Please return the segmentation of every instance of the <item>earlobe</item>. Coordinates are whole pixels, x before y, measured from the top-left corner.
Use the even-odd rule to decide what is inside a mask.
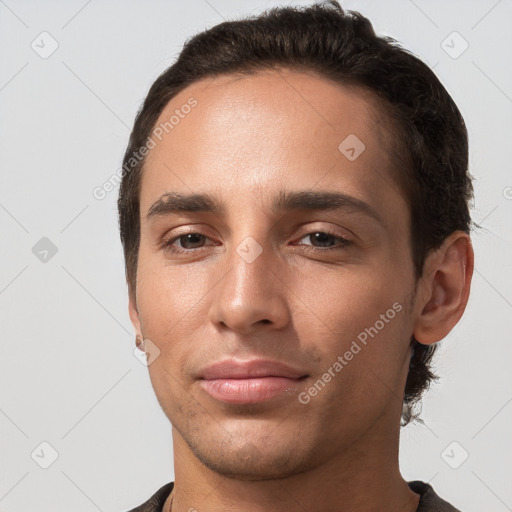
[[[441,340],[450,332],[460,319],[466,307],[469,295],[474,262],[474,255],[469,235],[460,231],[453,233],[446,239],[438,250],[432,252],[427,258],[417,297],[423,297],[418,305],[418,316],[415,322],[413,335],[416,340],[423,344],[432,344]]]

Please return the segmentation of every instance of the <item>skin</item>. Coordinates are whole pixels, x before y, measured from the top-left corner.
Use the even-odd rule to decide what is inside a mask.
[[[172,510],[274,512],[287,510],[328,511],[415,511],[419,500],[399,474],[398,453],[402,398],[411,354],[410,339],[413,333],[421,343],[436,343],[458,322],[467,302],[474,257],[468,235],[456,231],[426,261],[424,277],[415,282],[409,233],[410,211],[392,172],[395,163],[386,147],[386,123],[379,122],[378,102],[369,92],[340,85],[313,74],[280,69],[249,76],[223,76],[194,83],[170,101],[158,122],[164,122],[192,96],[199,104],[152,149],[146,160],[141,189],[141,235],[136,289],[128,305],[135,332],[158,347],[160,354],[148,367],[153,389],[173,428],[175,488]],[[200,387],[197,373],[209,363],[228,356],[244,359],[260,357],[288,363],[308,375],[298,388],[260,404],[229,405],[213,399]],[[365,202],[377,213],[379,220],[355,208],[272,211],[271,202],[280,191],[337,191]],[[209,193],[226,206],[223,212],[180,212],[146,219],[146,214],[163,193]],[[310,388],[351,346],[361,332],[375,324],[396,302],[403,307],[306,405],[298,400],[299,393]],[[350,162],[337,147],[351,133],[365,143],[365,152]],[[248,237],[255,239],[263,252],[249,264],[236,250]],[[318,242],[314,232],[334,234]],[[187,232],[205,235],[187,242]],[[161,241],[172,241],[166,249]],[[338,237],[351,241],[343,245]]]

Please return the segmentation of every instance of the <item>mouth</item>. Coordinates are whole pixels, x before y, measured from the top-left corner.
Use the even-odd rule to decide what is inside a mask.
[[[232,404],[253,404],[267,401],[273,398],[294,395],[301,383],[308,375],[301,371],[279,362],[264,360],[239,361],[231,359],[216,363],[204,369],[200,376],[200,387],[211,397],[222,402]]]

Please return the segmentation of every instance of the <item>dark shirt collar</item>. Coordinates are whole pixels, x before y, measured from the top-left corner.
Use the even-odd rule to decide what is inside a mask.
[[[440,498],[429,484],[419,481],[413,481],[408,483],[412,491],[420,495],[420,501],[416,512],[461,512]],[[138,507],[128,512],[162,512],[163,506],[166,500],[173,488],[175,482],[170,482],[163,486],[144,503]]]

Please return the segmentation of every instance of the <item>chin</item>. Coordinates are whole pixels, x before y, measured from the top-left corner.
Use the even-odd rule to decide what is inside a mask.
[[[300,432],[288,432],[283,428],[277,430],[274,424],[269,435],[262,432],[260,436],[256,435],[259,429],[247,424],[247,428],[235,429],[237,433],[230,432],[220,425],[218,429],[210,430],[200,429],[192,431],[180,432],[181,436],[197,459],[207,468],[224,477],[239,480],[252,481],[273,480],[285,478],[301,473],[313,467],[314,463],[313,459],[314,449],[308,451],[304,436],[299,447],[297,441]],[[279,431],[280,436],[274,435]]]
[[[306,470],[308,466],[307,461],[301,458],[300,454],[295,450],[290,449],[284,453],[276,452],[272,447],[268,447],[268,453],[264,453],[249,442],[237,450],[226,450],[221,448],[216,451],[210,449],[202,451],[197,447],[193,448],[193,453],[202,464],[211,470],[224,477],[237,480],[250,481],[258,481],[283,479],[302,472]]]

